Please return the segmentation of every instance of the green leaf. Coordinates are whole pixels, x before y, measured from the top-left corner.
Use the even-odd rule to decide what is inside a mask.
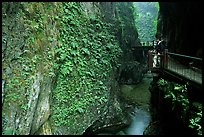
[[[84,111],[84,109],[83,109],[80,107],[76,109],[79,113],[83,113]]]
[[[71,45],[73,48],[77,48],[78,47],[78,43],[74,42],[73,41]]]
[[[88,49],[86,48],[82,48],[82,50],[85,54],[90,55],[90,53]]]
[[[65,60],[65,59],[67,55],[68,54],[62,54],[60,55],[60,59],[61,61]]]
[[[73,57],[78,56],[79,56],[79,51],[75,50],[73,50],[72,49],[71,54],[75,56]]]
[[[68,13],[68,9],[65,9],[65,13]]]

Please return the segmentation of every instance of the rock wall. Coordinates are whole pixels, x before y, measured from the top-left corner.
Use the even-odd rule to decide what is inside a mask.
[[[73,2],[69,3],[39,3],[33,2],[29,3],[13,2],[4,2],[2,5],[2,78],[5,82],[2,109],[2,134],[21,135],[30,135],[73,134],[83,134],[88,127],[92,125],[95,121],[102,118],[104,121],[98,125],[105,127],[108,125],[114,125],[112,118],[116,118],[117,123],[126,123],[125,114],[117,97],[118,89],[116,79],[118,63],[119,58],[125,58],[120,47],[130,47],[135,44],[135,40],[137,40],[137,33],[134,28],[134,25],[130,26],[124,26],[125,20],[120,18],[127,15],[122,4],[114,7],[114,3],[102,3],[98,2],[78,3]],[[104,13],[104,8],[109,9],[111,14]],[[125,35],[124,33],[131,30],[131,34]],[[106,20],[113,17],[114,22]],[[129,3],[124,3],[128,10]],[[133,17],[129,18],[131,24],[133,20]],[[104,117],[110,117],[109,119],[104,119]],[[117,39],[121,39],[125,37],[122,41]]]
[[[111,30],[117,38],[117,39],[119,42],[120,46],[123,51],[124,55],[122,59],[124,61],[134,60],[133,53],[131,48],[137,46],[141,46],[140,41],[138,38],[138,34],[137,29],[135,23],[135,19],[134,14],[135,10],[132,2],[101,2],[100,5],[101,13],[103,13],[102,16],[102,20],[108,23],[110,23],[111,27]]]
[[[144,76],[144,75],[147,71],[147,66],[138,62],[139,61],[131,61],[123,63],[119,69],[119,75],[118,82],[121,84],[137,84],[141,81]]]
[[[41,8],[43,13],[49,12],[50,16],[51,16],[55,13],[57,8],[57,4],[51,5],[50,9],[48,8],[44,10],[44,4],[30,3],[6,2],[2,4],[2,36],[3,40],[2,51],[2,78],[5,82],[5,89],[4,100],[2,108],[3,121],[2,126],[2,134],[12,134],[10,135],[19,134],[24,134],[26,135],[35,133],[43,124],[49,118],[50,114],[50,102],[53,77],[53,69],[52,65],[53,57],[53,46],[54,48],[57,39],[53,38],[53,42],[49,42],[48,39],[58,32],[52,23],[51,17],[46,17],[39,13]],[[50,11],[53,7],[55,10]]]
[[[129,124],[130,124],[130,119],[128,115],[127,107],[129,107],[128,105],[121,101],[121,100],[119,96],[120,92],[119,83],[124,76],[121,72],[128,68],[127,67],[133,64],[134,60],[133,54],[131,50],[131,47],[135,46],[140,43],[139,42],[137,31],[134,22],[133,10],[134,11],[132,3],[126,2],[122,3],[112,2],[101,2],[99,3],[95,3],[96,7],[100,9],[100,12],[101,16],[99,16],[103,21],[107,23],[111,26],[109,29],[110,30],[112,34],[114,34],[119,42],[119,45],[123,51],[123,54],[120,59],[120,65],[116,64],[117,67],[113,71],[111,79],[111,84],[109,100],[107,105],[102,113],[96,121],[88,128],[86,130],[84,133],[85,135],[90,134],[97,134],[104,131],[110,132],[118,129],[123,128]],[[135,72],[134,78],[132,82],[133,83],[137,83],[141,77],[139,77],[135,76],[140,74],[135,70],[141,68],[137,66],[130,70],[129,71],[133,73]],[[127,78],[129,76],[126,76],[126,80],[130,79],[132,78]],[[128,61],[130,62],[125,62]],[[121,77],[119,76],[122,75]]]
[[[178,2],[180,3],[174,2],[159,2],[160,8],[159,14],[158,21],[157,35],[162,37],[167,40],[167,44],[170,51],[172,52],[193,56],[198,57],[202,57],[202,33],[200,33],[203,27],[202,22],[203,24],[203,8],[201,7],[202,3],[198,2]]]

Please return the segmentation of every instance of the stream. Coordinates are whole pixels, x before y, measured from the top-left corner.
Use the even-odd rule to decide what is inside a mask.
[[[129,104],[133,105],[134,110],[129,113],[129,114],[131,118],[131,124],[126,127],[122,129],[108,133],[104,132],[97,134],[100,135],[173,135],[177,134],[182,135],[189,135],[192,133],[187,128],[182,126],[182,125],[176,118],[174,114],[171,110],[168,110],[168,106],[163,108],[158,111],[151,103],[151,93],[149,90],[150,85],[153,80],[153,75],[151,72],[147,72],[141,82],[136,85],[121,85],[121,95],[124,99],[127,104]]]
[[[151,92],[150,94],[149,88],[150,84],[153,79],[151,72],[148,72],[144,77],[142,81],[136,85],[121,85],[121,89],[122,95],[128,104],[134,104],[134,109],[130,114],[131,120],[131,124],[127,127],[111,134],[112,133],[101,133],[97,135],[143,135],[143,133],[148,126],[151,121],[150,102]]]
[[[124,97],[125,97],[128,103],[133,104],[134,104],[134,108],[133,112],[130,113],[132,121],[130,125],[128,127],[117,133],[116,134],[120,135],[121,133],[127,135],[143,135],[143,133],[151,121],[150,102],[151,92],[150,94],[149,88],[150,84],[153,79],[153,77],[151,73],[149,72],[145,74],[144,77],[141,82],[136,85],[122,85],[121,89]]]
[[[131,115],[132,121],[131,125],[127,128],[124,131],[125,134],[128,135],[143,135],[143,133],[146,128],[149,124],[151,120],[151,116],[149,112],[149,111],[146,110],[141,108],[135,107],[134,114]]]

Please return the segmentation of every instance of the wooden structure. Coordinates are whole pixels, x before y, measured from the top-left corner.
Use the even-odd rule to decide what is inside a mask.
[[[165,49],[164,53],[160,55],[156,55],[153,50],[149,50],[148,53],[148,67],[151,72],[156,73],[162,73],[169,74],[173,75],[178,78],[193,82],[201,86],[202,86],[202,68],[200,69],[197,68],[192,65],[193,62],[200,62],[200,64],[202,64],[202,60],[203,59],[190,56],[168,52],[168,49]],[[185,64],[187,63],[190,65],[186,66],[184,65],[175,58],[184,58],[189,60],[189,62],[185,62]],[[158,59],[158,64],[157,62]]]

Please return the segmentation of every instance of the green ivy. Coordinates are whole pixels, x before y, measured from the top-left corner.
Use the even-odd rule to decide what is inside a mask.
[[[174,109],[176,104],[177,104],[177,103],[181,105],[184,111],[183,110],[184,114],[187,109],[189,105],[189,100],[187,94],[187,87],[188,83],[183,85],[177,83],[171,82],[168,81],[161,78],[160,78],[157,83],[160,90],[162,90],[164,93],[164,98],[170,99],[172,101],[173,105],[172,109]]]
[[[35,78],[35,73],[39,72],[45,77],[55,78],[55,75],[52,63],[54,59],[54,55],[53,44],[57,39],[57,34],[53,29],[54,23],[58,24],[57,23],[57,18],[55,18],[59,12],[56,12],[58,8],[57,4],[39,2],[41,3],[34,2],[30,2],[26,3],[22,2],[14,2],[12,3],[3,3],[2,5],[4,13],[3,24],[8,25],[5,27],[3,27],[2,31],[4,35],[4,43],[5,41],[8,43],[7,48],[4,52],[3,62],[2,63],[4,67],[1,69],[5,72],[5,69],[9,68],[13,72],[9,75],[6,73],[1,74],[4,80],[5,78],[5,93],[4,104],[2,108],[2,112],[4,112],[6,118],[9,118],[11,111],[10,107],[13,106],[16,108],[18,114],[23,118],[28,108],[28,101],[30,94],[31,88]],[[12,130],[7,127],[8,129],[3,130],[4,134],[10,134]],[[10,9],[11,13],[9,14],[6,9]],[[18,53],[20,54],[14,58],[11,58]],[[14,36],[13,38],[10,36],[11,32]],[[22,40],[22,43],[18,42]],[[16,7],[19,8],[17,11]],[[56,38],[53,36],[56,35]],[[9,15],[14,14],[16,15]],[[12,28],[8,29],[5,28]],[[56,24],[56,30],[57,26]]]
[[[109,93],[107,85],[105,85],[105,81],[107,81],[111,74],[111,71],[114,64],[117,64],[118,59],[121,55],[122,52],[118,45],[114,36],[108,31],[110,26],[109,24],[103,22],[95,16],[91,16],[89,17],[83,13],[79,3],[72,2],[70,3],[63,3],[62,6],[63,11],[61,13],[60,21],[61,25],[60,34],[60,45],[55,47],[56,55],[56,59],[54,65],[55,70],[59,72],[56,81],[56,87],[53,92],[53,113],[52,118],[56,126],[69,126],[73,125],[73,116],[78,115],[82,115],[86,112],[88,107],[94,104],[95,107],[99,106],[107,102]]]
[[[191,113],[189,120],[189,127],[195,130],[195,131],[198,135],[202,135],[202,104],[198,102],[195,102],[191,105],[193,105],[192,107],[193,111]]]
[[[189,127],[196,131],[196,134],[201,135],[202,135],[201,116],[202,118],[202,104],[198,103],[193,103],[192,107],[191,107],[188,95],[187,87],[188,83],[182,85],[174,82],[170,82],[162,78],[160,78],[157,82],[158,87],[164,94],[164,98],[167,99],[171,100],[173,105],[172,108],[172,110],[174,110],[176,106],[176,105],[181,107],[180,110],[181,111],[179,114],[181,119],[184,118],[185,115],[190,113],[189,122]]]

